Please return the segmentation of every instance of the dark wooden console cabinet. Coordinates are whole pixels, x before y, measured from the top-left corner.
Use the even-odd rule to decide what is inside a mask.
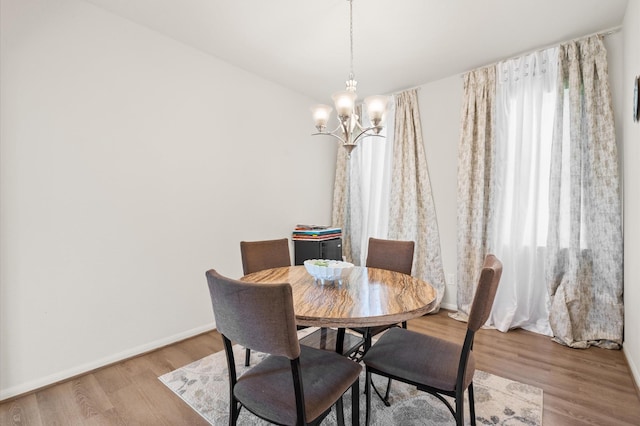
[[[306,259],[319,259],[342,260],[342,238],[336,238],[334,239],[320,241],[314,240],[294,240],[294,245],[295,265],[302,265]]]

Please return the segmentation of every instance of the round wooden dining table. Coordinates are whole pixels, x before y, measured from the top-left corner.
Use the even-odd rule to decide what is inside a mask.
[[[298,325],[316,327],[335,327],[340,328],[369,327],[399,323],[421,316],[433,310],[436,303],[436,291],[428,282],[402,273],[375,268],[355,266],[344,271],[341,281],[323,282],[317,281],[307,272],[304,266],[292,266],[264,270],[246,275],[240,279],[245,282],[262,283],[289,283],[292,287],[294,309]]]

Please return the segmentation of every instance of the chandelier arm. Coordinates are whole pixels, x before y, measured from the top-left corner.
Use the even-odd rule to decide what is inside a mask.
[[[373,126],[365,129],[357,135],[354,139],[354,143],[358,141],[360,138],[368,136],[385,138],[385,136],[383,135],[378,134],[374,133],[366,133],[372,130],[377,129],[375,128],[379,126]]]
[[[361,131],[365,131],[369,129],[365,129],[360,122],[361,121],[355,120],[356,126]]]
[[[339,130],[344,131],[344,128],[341,123],[337,125],[332,131],[328,132],[324,132],[323,134],[325,133],[330,134],[334,134]]]
[[[339,140],[341,143],[346,144],[347,142],[347,141],[338,135],[337,135],[333,133],[323,132],[319,132],[317,133],[313,133],[312,136],[322,135],[325,136],[331,136]]]

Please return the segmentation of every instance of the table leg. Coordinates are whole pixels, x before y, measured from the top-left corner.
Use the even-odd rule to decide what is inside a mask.
[[[338,330],[336,340],[336,351],[338,354],[342,354],[343,352],[344,341],[345,335],[345,329],[343,328],[338,328]]]

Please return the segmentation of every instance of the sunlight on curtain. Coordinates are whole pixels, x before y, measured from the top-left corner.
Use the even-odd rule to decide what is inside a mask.
[[[393,102],[390,102],[385,126],[380,133],[385,138],[377,137],[367,137],[360,141],[357,148],[352,152],[350,162],[349,190],[351,195],[350,206],[351,239],[353,262],[363,266],[366,262],[368,242],[369,237],[382,238],[387,238],[389,210],[389,193],[391,177],[391,163],[393,144],[393,119],[395,112]],[[371,125],[365,113],[361,123],[366,127]]]
[[[500,63],[497,66],[495,167],[496,179],[493,224],[490,228],[488,247],[503,263],[504,267],[500,286],[497,292],[489,323],[502,331],[517,327],[548,335],[552,335],[548,320],[548,301],[545,282],[544,265],[548,223],[549,175],[556,95],[556,67],[557,47]]]
[[[474,288],[461,279],[477,273],[479,257],[491,251],[502,260],[505,268],[488,323],[503,331],[518,327],[553,336],[555,342],[577,348],[585,348],[592,345],[612,349],[620,349],[623,335],[623,252],[619,166],[608,73],[607,54],[600,35],[568,42],[557,47],[500,63],[496,67],[495,106],[492,110],[490,84],[480,84],[493,67],[473,71],[466,74],[458,168],[458,312],[453,317],[465,318]]]
[[[562,44],[559,49],[559,77],[556,95],[564,100],[557,102],[556,114],[557,121],[552,148],[552,155],[549,227],[546,265],[547,283],[550,296],[549,320],[555,341],[571,347],[584,348],[593,345],[610,349],[618,349],[622,346],[624,318],[623,289],[623,245],[619,166],[606,51],[600,35]]]
[[[558,141],[560,148],[559,160],[561,165],[558,172],[559,180],[556,184],[559,192],[557,226],[559,246],[566,248],[571,246],[571,232],[572,228],[571,221],[572,204],[571,189],[571,143],[570,130],[571,122],[569,110],[570,103],[569,90],[565,89],[563,93],[562,108],[568,111],[562,117],[562,122],[560,131],[562,135]],[[579,240],[578,245],[579,249],[587,249],[587,243],[585,199],[583,194],[579,199]],[[548,233],[545,233],[544,245],[547,245],[547,237]],[[561,107],[557,104],[555,108]],[[581,195],[583,190],[579,189]]]

